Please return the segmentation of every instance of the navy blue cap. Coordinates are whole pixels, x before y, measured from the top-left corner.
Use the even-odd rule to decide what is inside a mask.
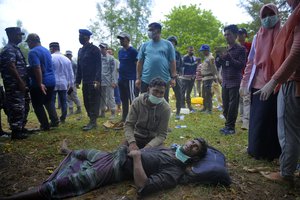
[[[210,49],[209,45],[205,44],[203,44],[199,50],[200,51],[210,51]]]
[[[162,29],[162,25],[160,23],[154,22],[148,25],[149,28],[152,27],[155,29],[157,29],[161,30]]]
[[[176,46],[177,44],[177,37],[175,36],[170,36],[166,39],[172,42],[173,40],[175,43]]]
[[[79,33],[86,36],[91,36],[92,34],[92,32],[86,29],[79,29]]]
[[[7,34],[7,35],[14,34],[19,34],[23,35],[26,34],[20,31],[22,30],[18,27],[9,27],[5,29],[5,30]]]
[[[241,28],[238,30],[238,34],[245,34],[247,37],[247,30],[245,28]]]
[[[49,48],[53,47],[54,48],[59,48],[59,43],[57,42],[52,42],[49,44]]]

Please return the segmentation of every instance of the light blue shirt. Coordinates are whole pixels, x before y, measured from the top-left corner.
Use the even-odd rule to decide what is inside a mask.
[[[170,81],[171,77],[171,73],[170,64],[173,61],[175,61],[175,50],[173,46],[169,41],[163,39],[159,40],[161,41],[155,42],[152,40],[144,43],[141,47],[138,54],[138,59],[139,61],[143,61],[143,65],[142,74],[141,80],[146,83],[149,84],[152,79],[158,77],[162,78],[166,83]]]
[[[66,90],[70,87],[73,86],[74,80],[74,76],[72,66],[72,62],[65,56],[59,52],[56,52],[52,54],[52,60],[54,71],[56,83],[55,88],[55,90]]]

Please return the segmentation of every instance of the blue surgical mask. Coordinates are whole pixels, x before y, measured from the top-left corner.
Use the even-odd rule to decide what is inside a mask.
[[[177,146],[177,148],[175,154],[176,158],[180,160],[180,161],[184,163],[189,159],[192,158],[186,155],[182,152],[182,147],[181,146]]]
[[[274,16],[268,16],[262,19],[261,18],[261,23],[264,28],[270,29],[274,27],[279,20],[278,16],[276,15],[272,15]]]
[[[149,98],[149,101],[153,104],[157,104],[155,105],[162,103],[164,99],[163,97],[161,98],[159,98],[151,94],[150,93],[148,100]]]

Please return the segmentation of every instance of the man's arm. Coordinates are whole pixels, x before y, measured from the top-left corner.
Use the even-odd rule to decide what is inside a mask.
[[[175,87],[176,83],[176,80],[175,79],[177,78],[176,65],[176,60],[172,60],[174,61],[171,61],[170,65],[171,73],[171,79],[170,83],[171,87]]]
[[[132,150],[134,151],[130,151],[128,155],[129,156],[133,158],[133,173],[135,185],[139,188],[145,187],[144,186],[145,184],[148,179],[148,178],[144,170],[141,159],[141,151],[139,150]]]
[[[141,88],[141,79],[143,67],[144,62],[143,60],[139,60],[137,61],[137,65],[136,72],[137,70],[136,75],[136,80],[135,84],[137,88]]]
[[[225,60],[227,60],[232,64],[230,65],[241,69],[244,68],[244,67],[246,63],[246,52],[245,48],[240,48],[239,53],[239,55],[237,59],[233,58],[230,54],[231,53],[227,53],[224,57]]]
[[[129,145],[129,150],[135,150],[139,149],[136,144],[136,141],[134,135],[134,128],[137,121],[138,116],[137,111],[136,104],[135,102],[137,101],[133,101],[133,102],[129,110],[129,112],[127,118],[125,122],[125,126],[124,128],[125,132],[125,136],[127,141]]]
[[[46,91],[47,91],[46,87],[42,82],[42,71],[40,66],[36,66],[34,67],[33,68],[33,72],[36,79],[36,81],[38,86],[42,91],[46,96]]]

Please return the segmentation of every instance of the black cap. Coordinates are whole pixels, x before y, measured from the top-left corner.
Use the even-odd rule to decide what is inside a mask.
[[[247,30],[245,28],[241,28],[238,30],[238,34],[246,34],[247,36]]]
[[[172,42],[173,40],[176,46],[177,44],[177,37],[175,36],[170,36],[166,39]]]
[[[8,36],[9,35],[14,34],[19,34],[24,35],[26,34],[20,31],[22,30],[18,27],[9,27],[5,29],[5,30]]]
[[[155,29],[157,29],[161,30],[162,29],[162,25],[160,23],[154,22],[148,25],[149,28],[152,27]]]
[[[49,44],[49,48],[59,48],[59,43],[57,42],[52,42]]]

